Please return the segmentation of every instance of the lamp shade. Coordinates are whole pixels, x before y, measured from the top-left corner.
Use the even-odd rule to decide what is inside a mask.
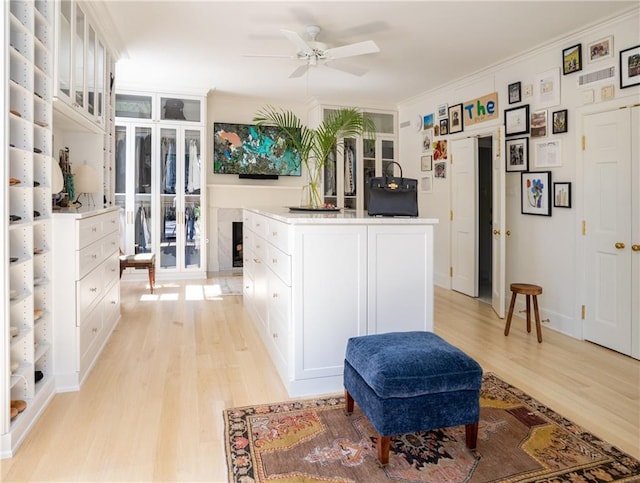
[[[76,193],[96,193],[100,190],[98,175],[96,170],[85,162],[78,167],[74,175],[74,182]]]
[[[63,174],[59,165],[57,162],[52,162],[51,185],[51,190],[52,194],[56,194],[61,192],[64,187],[64,181]]]

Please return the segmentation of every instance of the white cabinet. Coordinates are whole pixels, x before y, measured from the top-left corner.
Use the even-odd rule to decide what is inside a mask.
[[[87,2],[80,2],[73,0],[62,0],[57,2],[56,21],[56,50],[54,96],[56,110],[74,122],[87,126],[97,132],[104,130],[105,122],[105,100],[109,96],[108,89],[107,48],[104,40],[97,31],[97,20],[90,14],[91,4]]]
[[[3,258],[0,288],[0,342],[2,346],[0,364],[0,457],[11,456],[54,394],[53,373],[53,324],[51,212],[52,118],[53,34],[53,1],[20,1],[2,2],[2,28],[6,41],[2,48],[2,81],[6,91],[0,98],[3,171],[0,192],[5,201],[1,225],[4,233],[1,253]],[[28,407],[14,418],[10,419],[10,402],[15,399],[24,400]]]
[[[119,279],[119,210],[114,208],[79,213],[72,210],[54,215],[53,228],[53,240],[56,246],[54,302],[54,316],[57,324],[54,329],[56,349],[54,353],[56,383],[58,391],[78,390],[108,339],[120,316]]]
[[[392,161],[396,161],[396,111],[378,111],[366,109],[365,114],[371,118],[375,126],[375,139],[361,137],[339,139],[338,148],[329,159],[324,168],[322,189],[324,202],[333,204],[342,208],[361,210],[367,210],[368,184],[370,178],[380,176],[384,173],[393,174],[389,166]],[[316,116],[322,120],[338,107],[318,107],[312,113],[312,119]]]
[[[326,215],[291,215],[287,213],[245,209],[243,216],[244,256],[244,304],[252,316],[269,352],[290,395],[299,396],[341,390],[344,355],[347,341],[352,336],[393,331],[433,330],[433,224],[438,221],[429,219],[401,219],[368,217],[360,211]]]
[[[201,123],[185,120],[161,120],[152,120],[155,102],[166,102],[171,98],[153,94],[118,94],[116,96],[116,116],[128,115],[133,117],[140,115],[136,119],[116,117],[115,136],[115,174],[114,178],[115,204],[122,208],[121,217],[122,231],[121,246],[126,253],[155,253],[157,274],[161,277],[166,276],[204,278],[206,274],[205,250],[203,246],[205,238],[205,207],[203,185],[206,179],[203,157],[204,129]],[[194,119],[201,119],[200,106],[205,104],[202,97],[188,115]]]

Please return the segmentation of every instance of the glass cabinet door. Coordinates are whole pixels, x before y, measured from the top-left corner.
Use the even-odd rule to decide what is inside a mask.
[[[357,158],[357,148],[356,139],[352,138],[346,138],[343,145],[344,167],[344,208],[351,209],[356,209],[357,199],[357,164],[359,161]]]
[[[176,98],[160,97],[160,120],[171,120],[197,122],[201,122],[201,101],[193,99]]]
[[[84,59],[85,25],[85,16],[80,7],[76,3],[75,8],[75,35],[73,43],[74,55],[73,79],[74,101],[79,107],[85,107],[84,90],[85,86],[84,81],[84,75],[85,63]]]
[[[184,268],[199,268],[201,264],[201,241],[202,237],[201,224],[201,149],[200,130],[184,130],[184,182],[181,190],[184,194],[184,216],[185,220],[184,247]]]
[[[59,31],[58,50],[58,92],[70,98],[71,80],[71,61],[72,53],[71,48],[72,26],[72,3],[68,0],[62,0],[60,3],[60,8],[59,23],[58,27]]]
[[[118,125],[115,128],[115,191],[114,195],[115,199],[115,205],[121,209],[120,214],[120,248],[126,252],[130,253],[127,241],[128,237],[127,226],[129,215],[127,203],[127,178],[126,174],[127,162],[127,127]]]
[[[88,25],[87,51],[86,52],[86,75],[87,97],[87,112],[92,115],[95,113],[95,78],[96,56],[96,42],[94,29]]]
[[[363,201],[365,210],[368,206],[369,186],[369,180],[376,176],[376,139],[363,139],[363,185],[364,197]]]
[[[96,115],[101,121],[103,118],[103,104],[105,88],[105,49],[103,44],[98,41],[97,44],[98,47],[96,61],[96,87],[95,85],[96,98],[95,102],[96,108]]]
[[[176,244],[178,240],[178,218],[179,208],[176,193],[178,172],[177,159],[177,130],[172,128],[160,128],[160,250],[160,267],[164,269],[177,267],[177,257]]]

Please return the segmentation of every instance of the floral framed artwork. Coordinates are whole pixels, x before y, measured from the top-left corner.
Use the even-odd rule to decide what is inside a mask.
[[[526,136],[521,138],[515,138],[506,140],[506,172],[522,172],[528,170],[528,160],[529,140]]]
[[[551,171],[544,171],[542,172],[525,172],[521,173],[521,213],[525,214],[547,216],[551,216]]]
[[[440,135],[447,135],[448,133],[448,119],[445,118],[440,120]]]
[[[547,110],[540,110],[538,111],[534,111],[531,115],[531,120],[530,133],[532,138],[541,137],[546,137],[547,133]]]
[[[555,111],[552,115],[552,134],[559,134],[568,132],[568,112],[565,108],[565,110]]]
[[[554,139],[552,140],[536,142],[534,147],[535,155],[535,168],[554,167],[558,167],[562,165],[561,156],[562,149],[560,140]]]
[[[553,185],[554,189],[554,193],[553,206],[561,208],[571,208],[571,182],[554,182]]]
[[[462,104],[458,104],[448,108],[449,119],[449,123],[448,128],[450,134],[458,133],[463,131],[463,121]]]
[[[592,43],[588,44],[587,49],[589,62],[594,62],[608,58],[613,58],[613,38],[614,37],[610,36],[605,38],[598,40]]]
[[[508,94],[509,104],[513,104],[516,103],[521,102],[521,82],[517,82],[508,85]]]
[[[433,167],[433,156],[431,155],[422,155],[421,158],[421,171],[432,171]]]
[[[505,135],[509,136],[521,134],[525,134],[529,132],[529,104],[522,106],[505,110],[504,113],[505,118],[504,122],[505,126]]]
[[[640,45],[623,50],[621,50],[619,54],[620,58],[620,88],[625,88],[640,84]]]
[[[433,152],[434,160],[438,161],[439,160],[447,159],[448,155],[448,148],[446,140],[441,140],[433,143]]]
[[[577,72],[582,70],[582,44],[577,44],[562,50],[562,54],[563,66],[563,75],[567,75],[572,73]]]

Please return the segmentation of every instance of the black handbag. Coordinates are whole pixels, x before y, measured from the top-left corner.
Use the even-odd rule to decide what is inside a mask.
[[[398,162],[390,162],[400,167],[400,177],[388,176],[376,177],[369,179],[368,208],[368,215],[397,216],[418,216],[417,189],[417,179],[405,178],[402,175],[402,168]]]

